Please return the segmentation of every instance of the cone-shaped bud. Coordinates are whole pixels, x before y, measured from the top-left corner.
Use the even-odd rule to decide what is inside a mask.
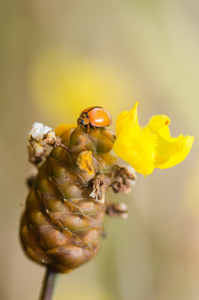
[[[81,127],[75,127],[60,131],[61,145],[53,149],[39,169],[36,179],[34,180],[27,199],[26,208],[21,221],[20,235],[22,244],[26,254],[33,260],[41,264],[49,267],[56,272],[64,273],[79,266],[94,256],[98,252],[100,236],[103,228],[104,214],[106,210],[106,202],[98,201],[91,196],[93,184],[96,174],[101,174],[107,178],[111,177],[116,161],[116,157],[112,153],[113,144],[115,140],[114,134],[110,131],[104,128],[87,130]],[[88,155],[89,159],[88,166],[84,167],[84,159]]]

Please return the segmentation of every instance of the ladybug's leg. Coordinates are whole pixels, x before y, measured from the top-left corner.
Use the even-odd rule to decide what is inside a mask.
[[[85,126],[87,126],[87,133],[89,133],[90,127],[90,123],[89,123]]]
[[[94,130],[97,132],[99,132],[99,129],[101,128],[93,126]]]

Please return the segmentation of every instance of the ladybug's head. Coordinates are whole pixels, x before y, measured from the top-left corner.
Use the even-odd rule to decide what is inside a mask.
[[[89,117],[87,113],[88,112],[83,112],[79,115],[81,116],[77,119],[77,124],[80,125],[88,125],[89,123]]]

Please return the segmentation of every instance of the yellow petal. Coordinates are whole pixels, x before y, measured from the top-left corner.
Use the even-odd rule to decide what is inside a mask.
[[[146,175],[151,174],[154,168],[155,156],[155,141],[149,132],[145,130],[141,130],[137,125],[136,127],[132,127],[126,128],[123,132],[121,131],[114,144],[113,148],[116,154],[131,165],[137,172]]]
[[[62,134],[68,130],[69,130],[76,127],[78,125],[74,124],[60,124],[55,130],[55,135],[61,137]]]
[[[117,155],[129,163],[136,171],[145,175],[151,174],[154,168],[158,168],[162,169],[171,167],[179,163],[184,160],[190,151],[193,143],[194,137],[181,135],[177,138],[171,137],[169,128],[170,120],[166,115],[157,115],[152,117],[147,125],[143,129],[138,125],[137,108],[137,101],[133,108],[130,112],[125,111],[118,116],[116,128],[117,138],[114,146],[114,150]]]
[[[138,102],[136,102],[133,108],[132,108],[130,112],[128,111],[124,111],[117,117],[116,126],[116,135],[119,135],[120,131],[123,130],[124,130],[130,126],[139,126],[138,123],[137,110]]]
[[[116,154],[130,164],[136,171],[145,175],[151,174],[154,168],[155,156],[155,140],[148,129],[144,129],[142,130],[138,123],[137,110],[138,102],[136,102],[134,106],[130,112],[126,111],[122,112],[118,117],[117,120],[116,130],[117,138],[114,144],[113,148]]]
[[[169,127],[168,127],[170,123],[170,119],[165,115],[156,115],[151,118],[147,126],[145,127],[148,127],[150,131],[154,134],[159,134],[160,130],[162,132],[162,136],[163,134],[165,139],[170,139],[171,136],[170,135]]]
[[[156,151],[156,158],[155,167],[162,169],[168,168],[176,165],[183,161],[189,153],[192,147],[194,137],[188,136],[184,137],[183,135],[178,136],[180,137],[174,138],[171,137],[170,141],[166,140],[160,136],[158,138],[158,145]]]
[[[171,167],[179,163],[184,160],[190,151],[193,143],[194,137],[180,135],[178,138],[171,137],[169,128],[170,120],[166,115],[158,115],[152,117],[149,122],[147,126],[152,133],[156,135],[157,144],[156,149],[156,157],[155,166],[162,169]]]

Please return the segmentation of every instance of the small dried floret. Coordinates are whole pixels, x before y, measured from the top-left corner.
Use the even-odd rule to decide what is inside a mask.
[[[28,151],[29,149],[29,160],[34,163],[36,163],[40,162],[42,157],[43,157],[47,150],[46,144],[47,145],[52,145],[56,147],[61,145],[61,139],[58,137],[56,137],[55,132],[50,127],[46,126],[41,123],[35,122],[28,136],[29,146]]]
[[[93,181],[92,192],[90,195],[92,198],[95,198],[95,201],[100,201],[98,202],[104,203],[105,199],[105,195],[107,188],[110,184],[110,179],[106,176],[102,174],[98,173],[94,179]]]
[[[120,167],[116,165],[114,171],[114,180],[111,185],[114,192],[117,193],[122,192],[128,194],[131,190],[132,185],[135,184],[136,180],[136,175],[133,169],[133,167],[129,172],[128,168],[124,167]]]
[[[44,135],[48,133],[48,132],[53,130],[53,129],[38,122],[35,122],[32,127],[31,132],[30,130],[28,138],[29,140],[33,139],[37,141],[39,141],[43,139]],[[55,137],[55,133],[53,132],[54,133],[54,137]]]
[[[119,203],[110,203],[107,207],[106,213],[110,216],[113,217],[119,217],[123,219],[127,219],[128,215],[127,209],[127,205],[125,203],[121,202]]]

